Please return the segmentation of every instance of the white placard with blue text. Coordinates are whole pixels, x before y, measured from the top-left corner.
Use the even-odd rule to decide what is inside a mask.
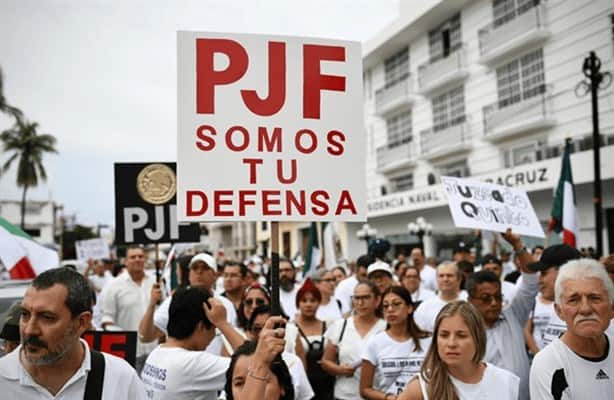
[[[505,232],[507,228],[511,228],[513,232],[523,235],[542,238],[546,236],[526,192],[520,189],[487,183],[478,180],[452,177],[441,177],[441,183],[447,196],[451,213],[456,227],[477,229],[501,232]]]
[[[86,260],[91,259],[96,260],[110,257],[110,252],[108,243],[104,239],[100,238],[93,239],[85,240],[75,242],[76,254],[76,258],[79,260]]]

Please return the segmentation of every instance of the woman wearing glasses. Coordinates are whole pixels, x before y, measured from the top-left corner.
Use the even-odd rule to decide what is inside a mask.
[[[399,286],[393,286],[384,293],[382,301],[382,306],[387,326],[386,330],[376,335],[368,341],[362,355],[362,368],[360,382],[360,395],[370,400],[395,400],[398,394],[402,392],[409,380],[419,371],[431,341],[429,333],[421,330],[413,320],[414,307],[408,290]]]
[[[327,343],[321,363],[323,369],[331,375],[336,376],[334,391],[334,399],[353,400],[360,397],[359,393],[361,353],[367,341],[372,337],[385,329],[386,324],[377,314],[380,297],[379,292],[375,284],[369,281],[358,283],[354,291],[352,302],[354,311],[352,316],[345,320],[338,320],[327,330],[326,335]]]
[[[487,340],[484,321],[478,310],[471,304],[464,301],[455,301],[445,305],[438,315],[434,326],[433,341],[428,351],[420,372],[416,378],[411,381],[404,392],[399,396],[398,400],[462,400],[483,399],[518,400],[520,379],[512,373],[482,361],[486,350]]]

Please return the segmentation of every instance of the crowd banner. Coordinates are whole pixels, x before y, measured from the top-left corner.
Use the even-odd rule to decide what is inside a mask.
[[[76,258],[79,260],[86,260],[91,259],[95,260],[107,258],[110,258],[110,252],[109,245],[105,239],[101,238],[95,238],[93,239],[83,240],[75,242],[76,254]]]
[[[501,232],[505,232],[507,228],[511,228],[513,232],[523,235],[535,237],[544,238],[545,234],[526,192],[520,189],[502,186],[473,179],[442,176],[440,181],[447,196],[450,210],[456,227],[469,228]]]
[[[177,38],[178,50],[178,128],[177,209],[179,221],[362,221],[366,220],[365,135],[362,114],[362,59],[360,43],[326,39],[280,36],[192,32],[180,31]]]
[[[127,361],[131,366],[135,367],[137,340],[137,331],[87,331],[81,336],[88,344],[90,348],[106,353],[114,355]]]
[[[116,244],[122,245],[179,242],[200,242],[200,228],[198,223],[181,223],[177,222],[176,203],[176,163],[168,162],[152,162],[148,163],[114,163],[115,191],[115,212]]]

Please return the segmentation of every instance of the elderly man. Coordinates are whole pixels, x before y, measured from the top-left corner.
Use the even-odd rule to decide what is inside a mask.
[[[460,287],[461,283],[461,273],[455,262],[449,261],[440,264],[437,268],[437,283],[439,290],[436,296],[422,302],[417,308],[414,314],[414,321],[423,329],[432,332],[436,318],[441,309],[448,303],[453,301],[466,299],[466,292],[462,291]]]
[[[21,314],[19,325],[21,344],[15,351],[0,359],[0,387],[2,398],[20,400],[51,398],[56,399],[85,399],[98,398],[111,400],[130,399],[146,399],[145,390],[134,369],[125,361],[117,357],[90,350],[86,342],[79,337],[90,327],[92,315],[90,308],[91,302],[91,293],[86,279],[76,271],[66,268],[58,268],[46,271],[36,277],[26,292],[21,305]]]
[[[130,246],[126,251],[125,263],[126,271],[107,284],[102,302],[102,316],[101,323],[103,328],[109,330],[117,330],[136,331],[149,303],[151,290],[155,283],[155,277],[150,276],[145,273],[145,254],[143,248],[136,246]],[[155,344],[147,344],[138,339],[136,365],[137,372],[141,371],[147,355],[155,348]]]
[[[555,308],[557,315],[567,324],[567,330],[561,337],[555,339],[535,356],[530,372],[530,391],[532,399],[574,399],[609,400],[614,399],[614,350],[612,344],[614,338],[604,333],[608,327],[614,311],[614,286],[602,265],[592,259],[579,259],[567,263],[560,268],[555,283]]]
[[[523,247],[519,237],[508,232],[505,237],[510,241],[521,258],[520,268],[523,273],[523,280],[516,295],[508,307],[503,308],[503,297],[500,277],[488,269],[480,271],[472,275],[467,282],[466,286],[469,296],[469,301],[479,310],[485,321],[487,337],[487,345],[484,360],[513,373],[520,378],[520,384],[519,399],[524,400],[529,400],[529,378],[528,373],[529,363],[525,348],[523,331],[524,325],[534,305],[537,292],[539,287],[536,274],[528,271],[525,266],[531,261],[531,256]]]

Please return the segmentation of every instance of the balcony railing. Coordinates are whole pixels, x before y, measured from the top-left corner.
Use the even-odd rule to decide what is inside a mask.
[[[376,149],[377,165],[377,170],[381,173],[385,173],[400,169],[401,168],[411,166],[417,161],[418,156],[414,142],[410,140],[406,142],[395,146],[384,145]]]
[[[550,34],[545,13],[546,7],[543,4],[530,8],[530,9],[503,24],[499,24],[491,23],[478,31],[480,50],[480,62],[485,63],[492,62],[509,53],[517,50],[523,47],[529,47],[548,38]]]
[[[428,62],[420,65],[418,70],[420,91],[426,93],[434,90],[446,84],[463,79],[468,75],[464,45],[453,52],[446,57],[433,62]]]
[[[414,100],[413,85],[413,81],[412,77],[409,73],[401,79],[391,84],[385,86],[377,90],[375,98],[376,112],[381,115],[385,115],[394,111],[404,106],[408,106],[412,104]]]
[[[469,123],[465,122],[451,126],[441,130],[436,131],[431,128],[420,132],[421,142],[421,154],[426,158],[431,159],[448,155],[462,151],[466,151],[471,147],[472,139]]]
[[[484,124],[484,131],[485,139],[493,141],[512,137],[525,132],[550,127],[555,124],[551,109],[552,91],[552,85],[544,85],[543,92],[537,95],[509,105],[504,104],[500,101],[487,106],[483,108]]]

